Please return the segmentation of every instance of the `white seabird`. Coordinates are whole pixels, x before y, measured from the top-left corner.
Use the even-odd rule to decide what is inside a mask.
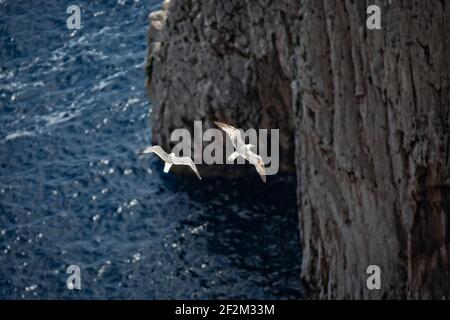
[[[231,154],[228,158],[228,161],[233,161],[239,156],[247,160],[254,165],[263,182],[266,182],[266,177],[265,166],[262,157],[255,153],[250,150],[255,145],[249,144],[245,144],[242,138],[241,133],[239,130],[229,125],[219,122],[214,122],[217,126],[223,130],[228,135],[231,140],[236,151]]]
[[[196,166],[193,161],[190,157],[178,157],[173,153],[169,154],[164,151],[160,146],[156,145],[157,146],[150,146],[142,150],[138,154],[140,155],[154,153],[160,157],[165,163],[164,169],[164,173],[168,173],[172,165],[185,165],[190,167],[195,173],[200,180],[201,178]]]

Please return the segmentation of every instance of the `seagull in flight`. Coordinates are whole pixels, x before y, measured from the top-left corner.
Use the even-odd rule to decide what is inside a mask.
[[[138,154],[139,155],[154,153],[160,157],[165,163],[164,169],[164,173],[168,173],[172,165],[185,165],[190,167],[201,181],[201,177],[198,171],[196,166],[193,161],[190,157],[176,157],[174,153],[169,154],[164,151],[160,146],[156,145],[157,146],[150,146],[140,151]]]
[[[231,140],[236,151],[231,154],[228,158],[228,161],[233,161],[239,156],[247,160],[254,165],[263,182],[266,183],[266,175],[264,163],[262,157],[255,153],[250,150],[255,146],[251,144],[245,144],[242,138],[240,131],[232,126],[219,122],[213,122],[226,133]]]

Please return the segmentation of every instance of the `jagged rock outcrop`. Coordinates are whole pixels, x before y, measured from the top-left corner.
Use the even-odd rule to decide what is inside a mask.
[[[294,146],[292,109],[291,105],[292,99],[290,84],[292,76],[290,44],[290,27],[299,9],[289,1],[193,0],[174,0],[164,2],[163,10],[152,13],[150,17],[151,27],[149,31],[149,52],[147,64],[147,72],[149,76],[149,92],[152,103],[152,138],[154,143],[171,150],[170,135],[175,128],[186,128],[193,132],[193,120],[202,120],[204,128],[215,127],[213,120],[219,120],[243,129],[280,129],[280,167],[282,171],[294,171],[294,160],[292,151]],[[222,173],[228,175],[239,171],[235,168],[228,170],[229,166],[219,169],[215,166],[204,166],[199,169],[202,175]]]
[[[303,252],[302,277],[311,296],[322,298],[450,298],[450,59],[450,5],[444,1],[374,1],[382,7],[382,30],[367,31],[366,24],[368,1],[298,0],[263,1],[223,0],[173,0],[165,3],[164,10],[152,14],[148,58],[149,90],[153,106],[152,124],[153,142],[170,148],[169,135],[174,128],[184,127],[192,129],[193,120],[203,120],[205,126],[212,126],[212,121],[218,119],[243,128],[281,128],[282,164],[285,169],[291,168],[294,160],[292,137],[295,133],[295,162],[298,180],[298,204]],[[366,286],[366,267],[377,264],[381,269],[381,290],[369,291]],[[218,173],[215,168],[202,168],[203,172]]]

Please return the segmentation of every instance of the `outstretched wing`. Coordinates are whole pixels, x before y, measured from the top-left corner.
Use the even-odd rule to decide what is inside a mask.
[[[266,177],[265,166],[262,157],[252,152],[250,152],[249,151],[247,160],[252,164],[254,165],[263,182],[266,183]]]
[[[158,145],[156,146],[151,146],[144,149],[139,152],[140,155],[145,154],[154,153],[160,157],[160,158],[166,162],[170,161],[169,160],[169,157],[167,153],[159,146]]]
[[[229,137],[233,144],[236,149],[238,145],[243,144],[244,144],[240,131],[234,127],[220,122],[215,121],[214,123],[226,133]]]
[[[175,157],[173,163],[176,165],[185,165],[190,167],[194,172],[200,180],[202,179],[198,171],[196,166],[193,161],[190,157]]]

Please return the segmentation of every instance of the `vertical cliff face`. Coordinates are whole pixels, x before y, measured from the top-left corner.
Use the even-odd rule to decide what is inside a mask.
[[[149,91],[153,105],[152,118],[153,142],[170,149],[170,133],[177,128],[186,128],[193,131],[193,120],[202,120],[205,128],[214,127],[213,120],[219,120],[245,130],[249,128],[264,129],[280,129],[280,164],[282,170],[294,170],[294,145],[290,82],[292,77],[290,42],[290,27],[299,9],[289,1],[193,0],[174,0],[164,2],[163,10],[150,14],[151,26],[149,33],[149,53],[147,67],[149,78]],[[217,167],[207,166],[200,168],[201,174],[217,173]]]
[[[450,6],[444,1],[382,1],[382,30],[372,31],[366,30],[367,1],[291,0],[270,1],[214,0],[173,0],[164,4],[164,10],[151,14],[147,71],[149,75],[149,91],[153,105],[152,126],[154,142],[170,149],[170,132],[176,128],[192,128],[194,120],[202,120],[205,127],[212,126],[212,121],[219,120],[244,128],[280,128],[282,167],[289,170],[294,164],[294,134],[295,138],[295,162],[298,180],[298,203],[303,252],[302,279],[315,297],[326,298],[449,298],[450,290],[450,222],[450,70],[449,66],[450,46]],[[377,264],[381,269],[382,290],[369,291],[366,286],[366,267]],[[218,174],[216,168],[204,167],[202,173]]]
[[[450,171],[449,150],[450,146],[449,59],[450,53],[449,40],[450,6],[441,1],[414,2],[408,1],[394,1],[383,6],[383,30],[370,31],[365,28],[366,10],[368,4],[363,1],[325,1],[309,0],[303,2],[301,45],[297,52],[299,93],[295,104],[296,124],[296,151],[298,182],[298,199],[304,254],[302,275],[320,297],[333,298],[405,298],[449,298],[450,289],[449,266]],[[366,289],[366,267],[373,264],[380,265],[382,272],[382,290],[372,292]]]

